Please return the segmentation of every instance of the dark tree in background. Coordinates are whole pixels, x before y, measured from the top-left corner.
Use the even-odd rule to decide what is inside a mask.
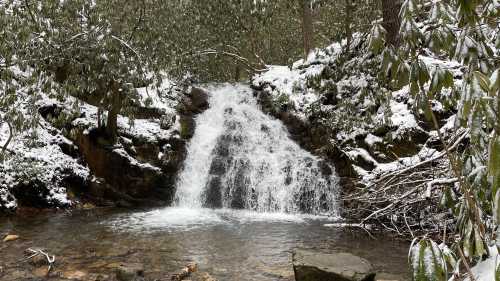
[[[304,55],[305,60],[313,48],[313,38],[314,34],[313,21],[313,15],[312,8],[310,0],[298,0],[300,1],[302,16],[302,28]]]
[[[384,29],[387,31],[386,36],[386,43],[398,48],[400,41],[399,35],[400,23],[401,23],[399,15],[400,10],[402,5],[400,0],[382,0],[383,24]]]

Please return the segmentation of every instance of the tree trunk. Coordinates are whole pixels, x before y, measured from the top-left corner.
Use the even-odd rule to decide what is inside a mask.
[[[103,122],[102,117],[102,113],[103,111],[101,107],[99,105],[97,112],[97,118],[98,128],[100,129],[103,127],[102,120]]]
[[[241,67],[240,65],[236,65],[235,70],[235,74],[234,78],[235,82],[239,82],[241,78]]]
[[[400,43],[399,31],[401,22],[400,23],[399,13],[401,9],[401,4],[400,0],[382,0],[383,22],[383,26],[387,32],[386,35],[386,43],[395,47],[398,47]]]
[[[313,35],[314,31],[313,26],[313,20],[312,9],[310,0],[299,0],[301,5],[302,15],[302,25],[303,41],[303,45],[305,58],[306,60],[308,56],[312,49],[313,41]]]
[[[122,91],[120,91],[119,84],[113,81],[111,84],[110,91],[111,92],[110,107],[108,114],[106,128],[106,132],[107,136],[112,143],[115,143],[117,139],[117,120],[118,116],[121,111],[123,103],[122,102],[123,97],[122,96]]]
[[[0,160],[4,161],[3,160],[5,155],[8,149],[8,147],[11,141],[12,141],[13,135],[13,128],[11,124],[8,120],[4,120],[7,125],[8,125],[9,131],[9,136],[5,143],[2,147],[0,151]],[[0,124],[1,126],[1,122]]]
[[[353,19],[353,13],[354,7],[352,1],[353,0],[345,0],[345,16],[344,20],[346,37],[347,43],[347,50],[349,51],[352,39],[352,30],[351,26]]]

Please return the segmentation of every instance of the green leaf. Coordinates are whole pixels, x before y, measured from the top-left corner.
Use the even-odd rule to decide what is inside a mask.
[[[469,220],[467,223],[464,235],[462,238],[463,239],[463,243],[462,247],[463,247],[464,256],[467,257],[467,258],[472,256],[472,252],[471,238],[473,229],[472,222]]]
[[[416,243],[417,239],[414,239],[410,247],[409,260],[411,266],[413,281],[443,281],[447,280],[446,268],[447,262],[447,256],[451,262],[456,261],[450,251],[447,251],[450,253],[443,253],[442,248],[429,238],[424,238]]]
[[[500,69],[496,69],[493,73],[490,78],[490,96],[498,96],[498,93],[500,89]]]
[[[450,71],[446,70],[444,71],[443,86],[446,88],[453,88],[454,86],[454,79],[453,75]]]
[[[475,251],[475,256],[480,257],[482,257],[486,252],[484,245],[483,239],[480,234],[477,227],[475,227],[474,230]]]
[[[426,65],[421,61],[419,62],[418,73],[418,80],[420,85],[422,86],[429,81],[430,77],[429,72]]]
[[[493,218],[496,225],[500,225],[500,192],[497,192],[494,198],[493,205]]]
[[[473,74],[475,78],[479,84],[480,87],[483,91],[488,93],[490,89],[489,84],[490,84],[490,80],[487,76],[482,73],[478,71],[474,71]]]
[[[401,88],[409,84],[410,83],[409,79],[410,75],[410,68],[408,64],[406,63],[401,63],[398,68],[397,82],[398,88]]]
[[[492,180],[492,193],[494,198],[500,187],[500,136],[498,131],[492,138],[490,142],[490,148],[489,155],[488,170],[489,176]]]

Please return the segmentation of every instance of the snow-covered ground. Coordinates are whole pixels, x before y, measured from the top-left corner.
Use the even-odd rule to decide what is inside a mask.
[[[394,141],[411,141],[410,137],[416,133],[427,134],[431,137],[437,138],[437,132],[422,128],[422,112],[416,109],[416,103],[410,93],[409,85],[393,92],[387,90],[379,86],[374,73],[370,73],[367,66],[365,70],[362,65],[369,60],[365,57],[355,57],[343,64],[338,63],[337,59],[343,55],[341,44],[337,43],[323,49],[319,49],[313,52],[306,61],[300,60],[294,63],[292,67],[284,66],[270,66],[268,71],[253,78],[252,82],[253,86],[269,93],[275,102],[292,104],[291,109],[293,113],[305,120],[312,115],[314,110],[318,110],[339,116],[344,114],[346,118],[334,117],[324,122],[339,122],[331,126],[339,128],[344,119],[359,118],[355,126],[341,127],[335,137],[335,143],[346,144],[341,147],[352,160],[361,157],[366,162],[373,164],[374,168],[370,170],[355,166],[355,171],[367,181],[372,179],[381,174],[412,165],[418,162],[434,157],[438,152],[421,144],[420,150],[410,157],[398,157],[392,162],[379,163],[367,149],[352,145],[357,139],[362,138],[370,150],[375,146],[385,146]],[[456,85],[460,86],[463,73],[463,66],[455,61],[446,61],[430,56],[421,55],[420,60],[432,71],[437,66],[449,70],[454,76]],[[325,105],[322,101],[323,90],[328,82],[334,86],[337,101],[341,106]],[[441,131],[446,135],[455,125],[455,117],[453,114]],[[334,79],[325,78],[324,72],[330,69],[344,74]],[[439,100],[433,100],[433,110],[437,113],[443,113],[445,109]],[[376,135],[374,131],[385,126],[390,128],[389,134],[384,136]],[[377,101],[380,97],[373,98],[365,92],[370,92],[375,95],[383,96],[383,102]],[[351,115],[348,110],[353,111]],[[363,117],[354,116],[357,114]],[[311,85],[315,83],[320,85]]]
[[[65,153],[63,147],[73,147],[72,141],[63,136],[68,133],[55,127],[48,121],[40,117],[38,126],[32,130],[16,133],[8,147],[10,152],[4,162],[0,162],[0,209],[15,210],[18,204],[15,192],[16,187],[31,188],[39,188],[40,190],[25,191],[38,194],[46,206],[59,207],[69,206],[73,204],[65,185],[65,178],[69,176],[87,180],[92,179],[92,174],[82,159]],[[179,131],[179,120],[174,109],[177,104],[177,93],[173,84],[166,79],[159,89],[147,88],[138,89],[141,106],[157,109],[175,120],[168,129],[162,129],[161,119],[138,119],[132,120],[124,116],[119,116],[118,122],[119,130],[122,134],[146,141],[155,141],[168,138]],[[37,107],[54,105],[80,117],[72,120],[72,126],[82,126],[89,129],[97,126],[97,107],[81,102],[76,103],[74,97],[66,97],[64,101],[59,101],[41,93],[41,99],[37,101]],[[6,123],[0,125],[0,144],[2,147],[9,136],[9,129]],[[28,103],[23,99],[19,104],[19,109],[23,111],[27,118],[33,117],[28,113]],[[41,183],[37,187],[33,187],[35,181]],[[22,91],[19,95],[26,95]],[[150,165],[144,163],[137,164]],[[165,97],[168,93],[169,98]]]
[[[11,188],[25,182],[36,179],[46,184],[49,188],[45,197],[46,202],[51,205],[60,206],[70,205],[71,203],[67,196],[66,188],[61,185],[64,175],[76,175],[82,178],[88,178],[90,173],[89,170],[77,160],[64,153],[60,145],[62,143],[72,143],[59,133],[48,123],[41,119],[40,126],[35,130],[36,136],[33,136],[31,132],[23,133],[14,137],[8,149],[13,151],[14,155],[9,157],[2,163],[0,163],[0,207],[7,209],[15,209],[17,206],[17,201],[15,197],[11,192]],[[7,125],[4,124],[0,131],[0,138],[3,143],[8,137],[9,131]]]
[[[264,90],[272,94],[275,99],[284,102],[292,102],[298,116],[305,117],[311,105],[317,102],[319,97],[317,93],[311,88],[307,86],[308,80],[321,74],[328,63],[337,57],[341,53],[342,49],[340,43],[335,43],[323,49],[317,49],[311,53],[305,63],[303,59],[296,62],[290,67],[275,65],[268,66],[269,70],[264,73],[253,78],[251,83],[255,86],[265,86]]]

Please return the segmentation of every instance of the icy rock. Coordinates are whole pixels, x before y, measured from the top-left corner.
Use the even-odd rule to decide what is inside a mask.
[[[295,250],[293,254],[293,265],[296,281],[374,281],[376,275],[373,271],[371,264],[366,260],[351,254],[339,252],[338,253],[326,254],[305,250]]]

